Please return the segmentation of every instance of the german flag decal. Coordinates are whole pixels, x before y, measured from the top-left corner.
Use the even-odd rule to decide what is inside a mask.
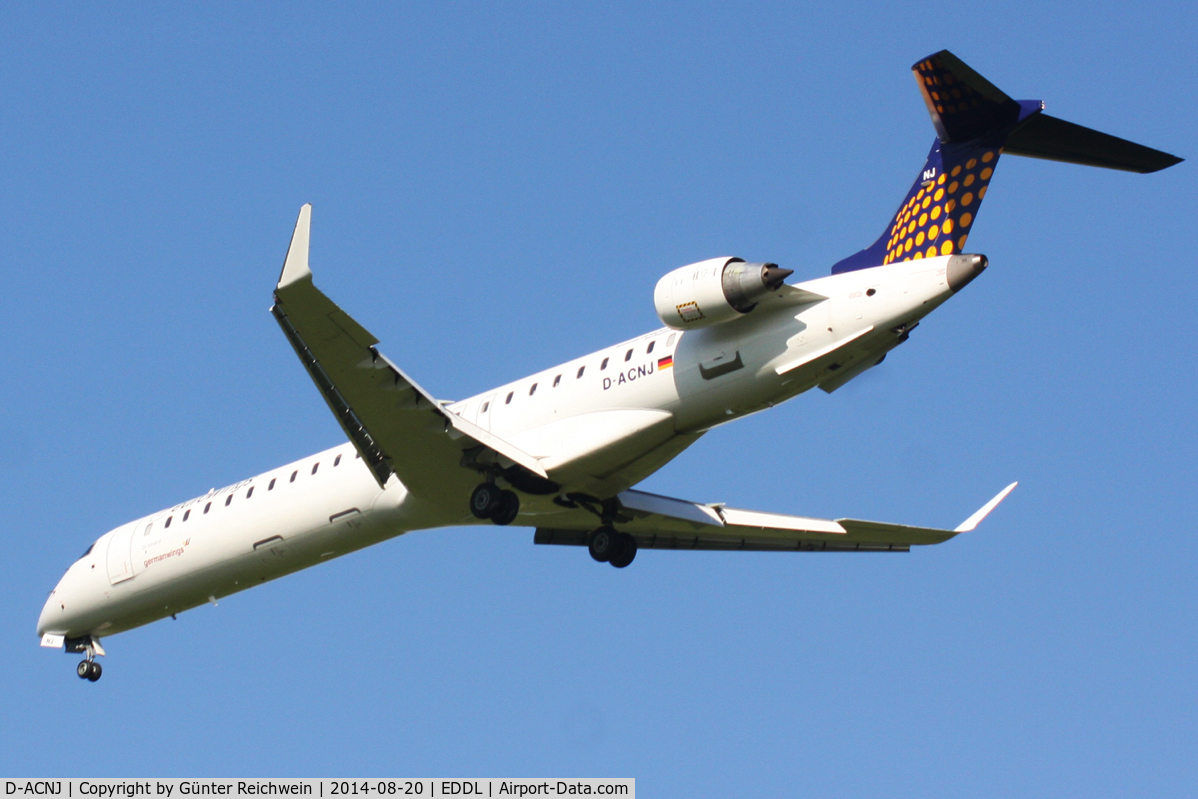
[[[672,368],[673,364],[672,356],[666,356],[657,360],[657,368],[659,371],[665,369]]]

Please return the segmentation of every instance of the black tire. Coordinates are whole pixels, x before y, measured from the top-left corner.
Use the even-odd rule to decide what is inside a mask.
[[[617,552],[620,547],[620,540],[619,535],[612,527],[605,526],[599,528],[592,533],[588,546],[591,557],[598,562],[608,562]]]
[[[630,535],[625,533],[619,535],[620,540],[620,544],[617,552],[612,555],[609,561],[612,566],[620,569],[625,568],[632,563],[636,556],[638,548],[635,539]]]
[[[502,501],[502,491],[493,483],[482,483],[474,490],[470,499],[470,508],[473,515],[480,519],[491,519],[499,508]]]
[[[89,673],[87,675],[87,679],[92,682],[98,681],[102,675],[102,666],[97,662],[92,661],[90,665]]]
[[[89,661],[84,660],[79,662],[76,669],[78,677],[82,679],[87,679],[90,673],[90,665]]]
[[[501,492],[501,498],[498,507],[491,518],[492,522],[498,525],[507,525],[514,521],[519,513],[520,505],[519,497],[513,491],[507,490]]]

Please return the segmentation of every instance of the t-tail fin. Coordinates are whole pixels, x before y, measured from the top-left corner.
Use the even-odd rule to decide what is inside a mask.
[[[1182,161],[1179,157],[1045,115],[1042,101],[1014,101],[946,49],[916,63],[912,69],[937,133],[925,165],[884,233],[872,246],[834,264],[833,275],[894,262],[962,252],[1000,156],[1004,153],[1145,173],[1157,171]]]

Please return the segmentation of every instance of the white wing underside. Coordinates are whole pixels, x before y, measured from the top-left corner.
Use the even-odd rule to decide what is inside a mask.
[[[635,536],[639,548],[783,551],[908,551],[911,546],[941,543],[960,533],[973,530],[1018,484],[1012,483],[954,530],[902,525],[846,518],[830,520],[784,515],[731,508],[721,505],[696,503],[633,490],[619,494],[620,511],[615,521],[618,529]],[[555,519],[553,527],[538,527],[534,541],[541,544],[585,545],[596,524],[593,516],[581,510],[570,520]]]

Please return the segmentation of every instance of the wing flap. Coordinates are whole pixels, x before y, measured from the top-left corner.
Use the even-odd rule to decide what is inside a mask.
[[[907,552],[911,548],[907,544],[873,544],[865,542],[816,540],[781,536],[722,536],[702,534],[689,535],[662,533],[648,534],[634,533],[639,549],[786,552]],[[590,531],[537,527],[534,536],[534,544],[587,546]]]

